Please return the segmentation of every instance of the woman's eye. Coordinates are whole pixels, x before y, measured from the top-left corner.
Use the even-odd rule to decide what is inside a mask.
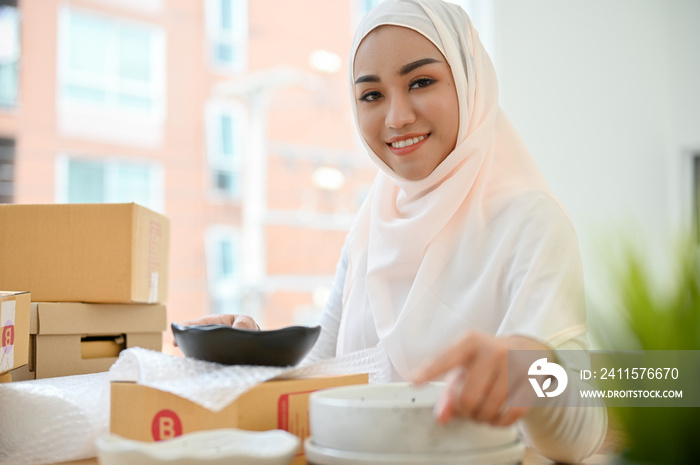
[[[378,100],[381,96],[381,93],[380,93],[376,91],[372,91],[364,94],[360,97],[360,100],[370,102]]]
[[[414,81],[410,84],[410,88],[413,89],[425,87],[435,82],[435,80],[434,79],[424,78],[419,78]]]

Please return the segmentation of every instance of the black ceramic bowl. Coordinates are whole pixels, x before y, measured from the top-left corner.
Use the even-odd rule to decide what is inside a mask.
[[[311,349],[315,343],[320,333],[320,326],[311,327],[297,326],[288,327],[276,330],[264,331],[243,330],[224,325],[202,325],[184,326],[173,322],[171,326],[177,344],[185,355],[196,359],[230,365],[292,366],[298,364]]]

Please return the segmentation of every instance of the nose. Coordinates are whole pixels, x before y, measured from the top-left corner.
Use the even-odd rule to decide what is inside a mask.
[[[385,120],[386,127],[392,129],[398,129],[408,124],[414,123],[416,120],[416,114],[409,98],[405,95],[394,95],[389,98],[388,109]]]

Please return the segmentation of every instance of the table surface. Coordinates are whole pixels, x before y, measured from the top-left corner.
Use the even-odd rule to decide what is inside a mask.
[[[533,450],[528,448],[521,464],[522,465],[550,465],[554,463]],[[611,464],[614,457],[613,455],[596,454],[581,462],[581,465],[604,465]],[[97,459],[93,458],[94,459],[89,459],[77,461],[65,462],[55,465],[98,465]]]

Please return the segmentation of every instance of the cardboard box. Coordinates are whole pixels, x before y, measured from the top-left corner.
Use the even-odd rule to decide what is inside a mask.
[[[167,328],[166,307],[158,304],[148,305],[65,303],[31,303],[30,333],[31,343],[29,362],[29,376],[36,379],[107,371],[116,360],[120,351],[130,347],[141,347],[160,351],[162,347],[162,332]],[[16,377],[13,371],[13,380],[26,379],[28,375],[19,369]]]
[[[308,398],[311,392],[321,389],[339,386],[368,383],[368,377],[365,373],[351,375],[268,381],[249,390],[219,412],[214,412],[173,394],[130,382],[112,382],[111,387],[111,420],[110,431],[131,439],[145,441],[163,440],[196,431],[224,428],[235,428],[257,431],[280,429],[288,431],[304,439],[309,435]],[[306,463],[302,446],[293,463],[299,465]]]
[[[0,206],[0,288],[25,289],[31,291],[33,301],[117,303],[165,303],[167,299],[168,281],[169,222],[167,218],[136,204],[69,204],[35,205],[5,204]]]
[[[27,364],[13,370],[5,374],[5,382],[15,382],[22,381],[31,380],[35,379],[35,374],[33,371],[29,372],[29,365]],[[31,350],[31,343],[30,345],[30,352]]]
[[[3,374],[28,363],[28,357],[30,318],[30,306],[31,296],[29,292],[0,291],[0,374]],[[0,267],[5,266],[0,261]]]

